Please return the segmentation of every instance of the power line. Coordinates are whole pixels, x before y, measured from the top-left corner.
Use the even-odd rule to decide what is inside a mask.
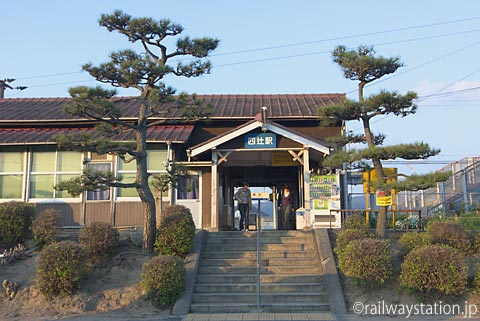
[[[480,19],[480,17],[473,17],[471,18],[448,21],[431,24],[421,25],[410,27],[400,28],[348,36],[338,37],[319,40],[293,44],[289,44],[270,47],[258,48],[214,55],[211,56],[218,56],[238,53],[259,51],[263,50],[286,47],[297,46],[304,44],[308,44],[328,41],[333,40],[337,40],[376,34],[388,33],[398,31],[416,29],[461,22]],[[267,58],[217,65],[212,68],[214,68],[230,66],[244,64],[277,60],[290,58],[301,57],[312,55],[322,54],[332,52],[329,50],[315,52]],[[369,87],[376,84],[417,69],[472,47],[480,43],[480,40],[468,46],[464,47],[442,56],[412,68],[405,71],[377,81],[368,85]],[[378,46],[395,44],[407,42],[423,40],[435,38],[444,37],[480,31],[480,29],[473,29],[459,32],[408,39],[375,44],[372,46]],[[82,73],[85,71],[76,71],[70,72],[33,76],[20,78],[18,79],[29,79],[42,78],[74,74]],[[31,88],[40,87],[57,86],[62,85],[79,83],[92,82],[95,80],[90,80],[86,81],[73,81],[31,86]],[[349,94],[355,92],[355,90],[346,93]]]
[[[314,52],[301,54],[297,54],[284,56],[267,58],[245,61],[216,65],[213,66],[212,69],[222,67],[261,62],[270,61],[314,55],[329,53],[332,51],[330,50],[326,50]],[[456,35],[475,32],[479,32],[480,29],[475,29],[471,30],[465,31],[460,32],[429,36],[417,38],[407,39],[397,41],[385,42],[387,43],[372,44],[375,46],[389,45],[407,42],[423,40]],[[396,74],[397,76],[418,68],[441,59],[450,55],[471,47],[469,46],[453,52],[438,58],[434,60],[410,69],[409,70],[399,74]],[[85,71],[77,71],[75,72],[71,72],[55,74],[35,76],[22,78],[20,79],[28,79],[49,77],[72,74],[82,73]],[[71,84],[88,82],[90,81],[79,81],[75,82],[65,82],[32,86],[29,87],[33,88],[38,87],[59,86],[57,85]],[[393,78],[395,75],[391,76],[386,79],[377,81],[368,86]],[[355,92],[355,90],[346,93],[349,94]],[[474,44],[480,43],[478,42]]]
[[[385,81],[394,77],[400,75],[404,74],[413,70],[415,70],[424,66],[440,60],[462,51],[470,48],[476,45],[480,44],[480,40],[469,45],[456,50],[431,60],[425,63],[416,66],[405,71],[401,73],[390,76],[385,79],[381,79],[370,84],[365,87],[367,87]],[[384,120],[392,115],[390,113],[389,115],[385,115],[385,116],[378,119],[372,121],[371,124],[377,123]],[[478,69],[473,72],[468,74],[466,77],[462,77],[462,80],[474,73],[480,71],[480,69]],[[364,128],[362,127],[358,127],[356,128],[351,130],[351,132],[355,132]],[[356,91],[357,90],[353,90],[349,92],[346,94],[350,94]],[[459,82],[461,80],[457,80],[457,81],[452,84],[454,84]],[[449,86],[445,88],[447,88],[451,86],[450,84]],[[422,99],[425,100],[426,98]]]
[[[237,54],[252,52],[268,50],[289,47],[305,45],[317,43],[327,42],[367,36],[389,33],[417,29],[426,28],[436,26],[468,21],[480,19],[480,17],[473,17],[469,18],[447,21],[436,23],[399,28],[380,31],[353,35],[336,37],[317,40],[297,43],[280,45],[273,46],[260,48],[249,49],[238,51],[223,53],[215,54],[211,55],[212,57],[217,56],[221,56]]]
[[[222,67],[228,66],[245,64],[261,62],[278,60],[285,59],[308,56],[313,55],[323,54],[333,52],[330,50],[323,50],[321,51],[317,51],[308,53],[289,55],[276,57],[266,58],[251,60],[215,65],[212,66],[212,69]],[[478,32],[480,31],[480,29],[475,29],[471,30],[463,31],[460,32],[450,33],[438,35],[434,35],[409,39],[400,40],[374,44],[371,46],[379,46],[390,45],[408,42],[418,41],[431,39],[451,36],[469,33]],[[353,49],[352,47],[348,49]]]
[[[454,85],[476,73],[480,71],[480,68],[470,73],[454,82],[443,88],[430,95],[426,96],[423,98],[418,100],[418,101],[422,101],[430,98],[431,97],[437,96],[441,95],[441,92],[448,88],[453,86]],[[448,92],[450,93],[444,93],[446,94],[450,94],[455,92]],[[462,90],[462,92],[464,91],[466,90]],[[478,87],[477,87],[475,88],[480,88]],[[472,89],[471,87],[470,90]]]
[[[346,39],[381,34],[425,28],[442,25],[451,24],[468,21],[476,20],[480,19],[480,17],[472,17],[470,18],[460,19],[428,24],[399,28],[385,30],[360,34],[336,37],[310,41],[298,43],[279,45],[260,48],[255,48],[237,51],[215,54],[210,55],[210,57],[214,57],[244,53],[262,51],[281,48],[298,46]],[[245,63],[261,62],[271,60],[285,59],[288,58],[325,53],[329,53],[331,50],[317,52],[286,56],[261,59],[250,61],[240,62],[216,66],[213,67],[220,67]],[[453,33],[429,36],[415,39],[376,44],[376,46],[382,45],[395,44],[403,42],[423,40],[428,39],[462,34],[480,31],[480,29],[475,29]],[[51,77],[81,73],[85,71],[73,71],[62,73],[50,74],[17,78],[22,80],[26,79],[30,79]],[[179,61],[184,59],[178,59],[172,61]]]
[[[53,74],[42,75],[26,77],[18,78],[17,79],[25,80],[26,79],[31,79],[42,78],[51,77],[67,75],[74,74],[83,73],[86,71],[75,71],[73,72],[69,72]]]
[[[420,68],[438,61],[453,55],[459,52],[466,50],[479,44],[480,44],[480,41],[476,41],[476,42],[461,48],[454,51],[433,59],[421,64],[414,67],[408,69],[402,72],[397,73],[391,76],[380,79],[367,85],[366,87],[370,87],[377,84],[391,79]],[[349,92],[346,93],[349,94],[354,92],[357,90],[353,90]]]

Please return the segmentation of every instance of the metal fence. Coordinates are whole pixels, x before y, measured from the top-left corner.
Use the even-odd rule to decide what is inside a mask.
[[[436,187],[424,191],[412,192],[402,192],[398,194],[397,201],[397,208],[410,210],[415,209],[422,209],[426,215],[431,216],[437,213],[443,213],[452,214],[461,212],[463,210],[475,210],[480,208],[480,157],[465,158],[459,161],[446,166],[440,170],[444,172],[451,171],[452,175],[450,179],[444,182],[438,183]]]
[[[420,231],[423,230],[424,226],[422,219],[422,210],[396,210],[394,211],[387,211],[387,221],[386,228],[390,230],[416,230]],[[330,222],[335,219],[335,214],[340,213],[342,225],[345,220],[349,217],[355,214],[363,216],[368,223],[371,228],[375,228],[376,220],[379,210],[340,210],[330,209]],[[332,223],[329,227],[332,228]]]

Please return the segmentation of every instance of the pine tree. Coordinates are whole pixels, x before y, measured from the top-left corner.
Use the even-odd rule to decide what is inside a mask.
[[[423,142],[390,146],[383,146],[385,136],[381,134],[374,134],[371,129],[371,120],[377,116],[392,115],[404,117],[415,114],[417,107],[414,101],[418,95],[414,92],[410,91],[403,95],[396,92],[391,92],[384,90],[365,98],[364,89],[366,85],[398,70],[402,65],[399,57],[386,58],[381,56],[376,56],[373,47],[367,46],[361,46],[354,50],[349,50],[344,46],[337,46],[332,53],[333,59],[341,68],[345,78],[358,82],[358,101],[346,99],[343,104],[319,108],[319,114],[322,124],[327,126],[349,121],[360,121],[363,126],[363,134],[349,134],[342,138],[341,143],[365,143],[367,147],[362,149],[338,150],[325,161],[326,166],[340,168],[344,161],[362,167],[372,164],[378,180],[373,189],[389,189],[393,187],[411,190],[428,188],[438,181],[446,180],[447,175],[439,173],[424,175],[415,175],[396,185],[387,184],[388,177],[384,174],[382,160],[393,160],[399,158],[408,160],[423,159],[439,154],[440,150],[433,148]],[[386,228],[386,219],[387,207],[381,206],[377,218],[376,235],[380,238],[385,238]]]
[[[73,102],[66,106],[66,111],[71,114],[83,118],[91,119],[97,122],[96,129],[97,135],[68,136],[64,135],[56,138],[60,148],[74,150],[116,155],[126,162],[136,162],[136,177],[133,183],[123,183],[111,173],[91,172],[85,171],[82,176],[72,181],[61,184],[57,188],[78,194],[86,190],[115,187],[126,188],[135,188],[144,206],[144,233],[143,248],[150,253],[153,249],[156,229],[155,200],[148,183],[150,175],[147,171],[147,131],[151,126],[168,121],[169,113],[173,111],[164,109],[165,103],[181,110],[184,119],[193,120],[205,116],[209,111],[201,108],[194,95],[176,94],[176,90],[165,84],[164,78],[169,75],[181,77],[197,77],[210,72],[211,64],[206,58],[218,46],[219,40],[211,38],[192,38],[182,35],[183,27],[167,19],[155,20],[151,18],[134,18],[121,11],[116,11],[112,14],[103,14],[99,20],[99,25],[111,32],[115,31],[125,36],[131,43],[140,43],[144,51],[140,53],[130,49],[117,51],[110,54],[110,61],[96,66],[91,63],[84,64],[83,68],[98,81],[119,88],[133,88],[139,90],[139,96],[134,98],[140,101],[135,120],[126,120],[112,99],[116,95],[116,90],[109,90],[99,87],[91,88],[82,86],[69,89]],[[136,140],[132,143],[114,142],[118,133],[133,132]],[[170,52],[164,42],[176,39],[175,49]],[[177,60],[175,66],[168,64],[171,58],[187,56],[189,60]],[[157,117],[154,122],[149,120],[153,117]]]

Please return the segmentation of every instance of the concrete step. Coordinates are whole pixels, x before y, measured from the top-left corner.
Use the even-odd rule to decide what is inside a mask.
[[[260,275],[261,283],[299,283],[308,284],[321,283],[323,279],[322,275],[318,274],[286,274],[282,275],[268,274]],[[236,283],[240,284],[253,283],[257,283],[257,275],[255,274],[246,275],[246,274],[238,275],[240,274],[229,274],[205,275],[199,274],[196,280],[197,284],[211,284]]]
[[[328,298],[323,283],[322,269],[312,233],[301,231],[261,231],[261,258],[260,275],[261,303],[260,312],[316,312],[329,310]],[[225,232],[209,233],[200,262],[191,305],[191,313],[239,313],[258,312],[257,305],[257,232]]]
[[[263,244],[291,244],[308,243],[312,243],[312,237],[307,237],[275,236],[269,236],[267,237],[262,237],[260,241],[262,245]],[[227,237],[223,238],[218,237],[214,238],[207,238],[207,244],[223,244],[227,245],[234,244],[257,244],[257,238],[247,237],[239,237],[229,238]]]
[[[312,265],[313,266],[263,266],[259,269],[261,274],[310,274],[321,273],[321,267]],[[223,274],[253,274],[257,273],[257,266],[210,266],[208,267],[200,267],[198,272],[202,275]]]
[[[287,266],[298,265],[319,265],[319,260],[316,258],[264,258],[260,260],[262,266],[282,266],[289,265]],[[200,262],[200,267],[217,266],[256,266],[257,262],[257,258],[241,259],[215,259],[203,258]]]
[[[241,284],[235,283],[223,283],[201,284],[196,283],[195,288],[195,293],[212,293],[227,292],[231,293],[236,292],[247,292],[256,293],[257,283],[245,283]],[[268,292],[323,292],[325,289],[323,284],[321,283],[308,284],[304,283],[262,283],[261,286],[261,293]]]
[[[262,304],[279,303],[288,303],[297,302],[310,303],[325,302],[326,298],[324,293],[312,292],[301,292],[279,293],[273,293],[261,293],[260,299]],[[256,303],[257,295],[255,292],[245,293],[231,293],[226,292],[222,293],[193,293],[192,303],[224,303],[228,305],[231,303]]]
[[[227,306],[223,303],[195,303],[191,305],[191,313],[224,313],[228,310],[228,313],[252,313],[257,312],[257,304],[243,303],[231,303]],[[288,303],[280,302],[282,303],[268,304],[261,304],[261,311],[266,313],[271,312],[283,313],[302,312],[310,312],[329,311],[329,304],[321,302],[312,303],[308,302],[306,303],[298,302]]]
[[[243,313],[256,312],[257,308],[257,304],[247,303],[231,303],[227,306],[223,303],[192,303],[190,307],[190,313],[226,313],[224,312],[232,313]]]
[[[262,310],[265,312],[288,313],[297,312],[313,312],[326,311],[330,311],[330,306],[327,299],[326,301],[320,302],[294,302],[288,303],[282,302],[278,303],[262,304]]]
[[[258,232],[254,231],[221,231],[217,232],[208,232],[208,238],[221,238],[230,237],[228,238],[237,237],[245,237],[256,238]],[[310,237],[313,235],[311,231],[295,230],[261,230],[261,237],[276,236],[305,236]]]
[[[233,244],[206,244],[205,249],[205,256],[209,252],[227,252],[256,251],[257,249],[257,243],[247,244],[235,243]],[[315,245],[311,242],[305,242],[307,243],[291,244],[261,244],[261,250],[264,251],[276,250],[291,251],[315,251]]]
[[[206,259],[255,259],[256,261],[257,256],[256,247],[254,251],[242,251],[238,250],[234,251],[211,251],[203,253],[203,258]],[[270,258],[316,258],[318,257],[316,252],[312,250],[299,251],[291,250],[271,250],[269,251],[262,251],[261,256],[263,259]]]

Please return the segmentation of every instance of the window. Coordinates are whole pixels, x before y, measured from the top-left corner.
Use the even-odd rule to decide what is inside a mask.
[[[110,200],[110,188],[104,189],[99,188],[92,191],[87,191],[87,200],[93,201],[97,201]],[[88,169],[94,171],[107,172],[111,172],[111,165],[113,165],[109,162],[100,162],[96,163],[92,163],[88,164]]]
[[[190,175],[186,176],[180,176],[178,181],[177,190],[177,199],[199,199],[199,176],[197,175]]]
[[[0,198],[5,199],[21,199],[22,197],[24,162],[24,148],[3,148],[0,152]]]
[[[30,186],[29,197],[33,199],[58,198],[74,198],[66,191],[56,191],[54,186],[61,182],[72,178],[77,177],[81,174],[82,163],[82,154],[78,152],[68,151],[56,151],[54,147],[44,147],[32,147],[31,154],[30,179],[29,180]]]
[[[147,152],[147,167],[149,173],[165,173],[165,163],[167,159],[167,150],[164,145],[156,149],[149,149]],[[118,171],[118,175],[123,177],[122,183],[131,183],[135,181],[136,177],[136,162],[134,161],[127,163],[124,162],[120,158],[117,165]],[[117,197],[126,198],[138,198],[138,194],[135,188],[117,188]],[[149,182],[150,188],[155,195],[156,192],[155,188],[152,185],[153,179],[154,178],[150,177]]]

